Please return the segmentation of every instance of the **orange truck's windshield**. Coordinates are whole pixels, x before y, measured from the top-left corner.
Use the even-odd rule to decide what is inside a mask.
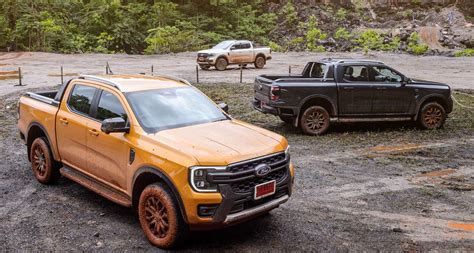
[[[142,128],[149,133],[153,133],[161,130],[217,121],[228,119],[226,115],[211,101],[193,87],[181,87],[179,88],[170,88],[127,93],[126,96]]]

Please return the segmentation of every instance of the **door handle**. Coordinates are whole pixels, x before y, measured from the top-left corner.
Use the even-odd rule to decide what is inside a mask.
[[[354,87],[343,87],[344,90],[350,90],[354,89]]]
[[[99,132],[97,130],[93,129],[90,129],[88,130],[90,135],[97,136],[99,135]]]
[[[69,123],[67,119],[65,118],[61,118],[59,119],[60,121],[63,125],[67,125]]]

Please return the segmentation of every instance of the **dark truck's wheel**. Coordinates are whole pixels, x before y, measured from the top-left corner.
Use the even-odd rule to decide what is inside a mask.
[[[424,104],[421,109],[418,118],[418,122],[421,127],[425,129],[437,129],[442,127],[446,119],[446,114],[445,110],[443,106],[436,102],[431,102]]]
[[[279,118],[284,122],[288,124],[292,124],[294,123],[294,119],[296,119],[292,116],[284,116],[280,115]]]
[[[215,64],[215,68],[220,71],[222,71],[226,69],[228,64],[227,60],[225,58],[221,57],[222,58],[218,58]]]
[[[260,69],[264,67],[266,62],[265,58],[262,56],[257,56],[254,63],[255,68]]]
[[[60,176],[59,170],[58,166],[54,160],[49,146],[46,137],[41,137],[34,140],[30,148],[30,156],[31,166],[35,176],[38,181],[43,184],[53,184],[57,182]]]
[[[144,189],[140,196],[138,209],[138,213],[141,226],[148,240],[154,245],[161,248],[166,249],[174,248],[186,239],[188,232],[188,228],[181,216],[178,204],[171,193],[164,187],[158,183],[156,184],[151,184]]]
[[[209,70],[210,69],[210,65],[200,65],[200,68],[203,70]]]
[[[319,135],[324,134],[328,130],[330,123],[330,119],[329,114],[326,109],[320,106],[311,106],[305,110],[300,118],[300,127],[305,134],[312,135]]]

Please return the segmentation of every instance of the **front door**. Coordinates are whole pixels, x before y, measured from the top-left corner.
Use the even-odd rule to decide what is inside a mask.
[[[369,68],[369,78],[373,85],[373,100],[372,113],[375,115],[405,115],[410,113],[410,108],[415,105],[415,97],[414,90],[402,83],[403,79],[402,75],[385,66],[373,66]]]
[[[118,117],[122,117],[127,121],[128,117],[120,98],[116,93],[111,90],[101,90],[99,93],[99,98],[93,109],[92,115],[95,120],[88,126],[87,133],[87,145],[88,149],[87,153],[88,171],[89,173],[110,184],[114,187],[122,190],[126,189],[126,173],[129,159],[130,149],[126,133],[113,133],[107,134],[101,131],[101,123],[104,119]]]
[[[83,84],[76,84],[70,87],[70,91],[65,94],[70,94],[66,103],[61,103],[61,105],[57,115],[56,126],[56,133],[59,151],[63,163],[83,171],[87,168],[86,155],[87,150],[86,141],[86,133],[88,128],[88,124],[93,121],[89,117],[93,101],[99,89]]]
[[[339,113],[342,116],[361,116],[370,114],[372,106],[372,83],[369,82],[368,77],[368,69],[366,65],[344,65],[339,67],[338,71],[342,71],[339,74],[338,91]]]
[[[231,46],[229,53],[229,63],[238,63],[242,62],[242,52],[241,48],[243,43],[237,42],[235,44]]]

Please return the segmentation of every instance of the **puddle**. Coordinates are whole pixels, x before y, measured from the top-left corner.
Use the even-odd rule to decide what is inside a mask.
[[[425,145],[419,144],[402,144],[402,145],[376,146],[368,149],[368,151],[380,153],[400,152],[410,151],[415,149],[419,149],[425,147]]]
[[[474,223],[462,223],[448,222],[448,227],[455,229],[458,229],[466,231],[474,231]]]
[[[428,172],[424,172],[415,176],[416,177],[439,177],[451,174],[456,172],[456,170],[451,168],[446,169],[440,170]]]
[[[474,184],[469,180],[469,176],[465,176],[471,174],[470,170],[466,171],[449,168],[445,169],[428,172],[424,172],[416,175],[409,179],[412,183],[421,185],[430,186],[435,186],[457,191],[470,191],[474,190]],[[450,175],[455,173],[457,175]]]

